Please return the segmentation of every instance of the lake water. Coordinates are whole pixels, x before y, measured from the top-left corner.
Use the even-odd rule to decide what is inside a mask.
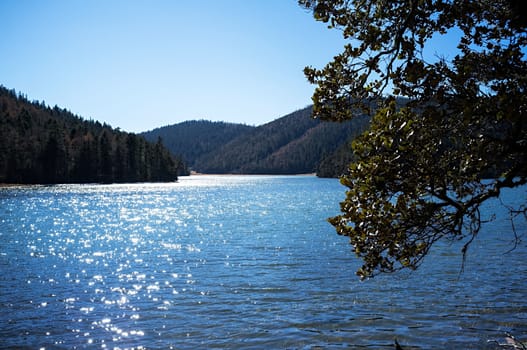
[[[460,276],[461,244],[437,246],[419,270],[382,276],[361,283],[354,274],[360,263],[352,254],[347,238],[338,236],[325,219],[337,213],[345,189],[335,179],[319,179],[309,176],[192,176],[170,184],[70,185],[43,187],[17,187],[0,189],[0,348],[77,348],[274,349],[393,348],[395,337],[406,349],[495,349],[508,331],[520,339],[527,340],[527,246],[524,239],[512,252],[514,236],[504,211],[498,200],[488,204],[484,213],[497,213],[497,219],[485,227],[470,249],[464,273]],[[506,202],[526,202],[526,187],[505,193]],[[517,221],[517,233],[526,234],[525,221]]]

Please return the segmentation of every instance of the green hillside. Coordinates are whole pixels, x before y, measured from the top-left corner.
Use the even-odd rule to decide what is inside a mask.
[[[347,164],[329,165],[335,152],[340,148],[341,153],[345,150],[350,153],[348,145],[350,141],[367,127],[369,119],[363,116],[347,123],[332,123],[322,122],[311,118],[312,107],[306,107],[269,123],[256,127],[251,127],[244,125],[202,121],[186,122],[153,130],[144,134],[146,138],[153,140],[162,137],[164,143],[170,151],[183,157],[194,171],[205,173],[266,174],[280,174],[319,173],[324,176],[334,177],[339,175],[347,168]],[[319,168],[324,159],[325,169]]]
[[[98,122],[85,120],[63,108],[46,106],[43,102],[31,101],[25,96],[0,85],[0,183],[46,184],[65,183],[161,181],[174,181],[178,175],[186,172],[182,162],[174,158],[160,142],[150,144],[142,137],[114,129],[106,124],[102,125]]]
[[[180,156],[188,166],[194,168],[197,159],[216,150],[232,140],[254,129],[254,127],[240,124],[221,122],[215,122],[203,120],[196,121],[186,121],[178,124],[157,128],[153,130],[142,133],[141,135],[151,142],[155,142],[160,136],[164,144],[174,155]]]
[[[266,166],[265,161],[269,156],[294,140],[300,137],[308,130],[314,127],[318,122],[310,118],[311,108],[307,108],[258,127],[236,138],[213,152],[204,155],[198,159],[195,165],[197,171],[207,173],[234,173],[257,174],[276,174],[299,173],[287,168],[285,164],[277,169],[272,167]]]

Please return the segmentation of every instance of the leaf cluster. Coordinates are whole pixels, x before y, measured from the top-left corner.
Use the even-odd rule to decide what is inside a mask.
[[[330,219],[339,234],[349,236],[355,252],[365,263],[358,273],[363,278],[403,268],[417,268],[435,241],[444,238],[464,241],[463,254],[478,233],[482,222],[479,206],[488,199],[499,196],[502,188],[519,186],[527,182],[527,112],[526,12],[519,11],[520,1],[469,1],[414,0],[398,1],[330,0],[300,0],[300,4],[313,12],[315,18],[341,30],[344,37],[350,41],[343,51],[322,69],[307,67],[305,73],[309,81],[317,86],[313,96],[315,117],[325,120],[342,121],[354,118],[363,109],[373,114],[371,128],[353,143],[353,149],[357,160],[350,165],[350,174],[342,178],[342,183],[349,188],[345,201],[341,204],[342,214]],[[425,58],[424,51],[432,36],[458,33],[457,54],[453,57]],[[397,96],[407,98],[407,103],[398,103]],[[512,211],[525,214],[525,206]],[[482,181],[491,176],[493,181]]]

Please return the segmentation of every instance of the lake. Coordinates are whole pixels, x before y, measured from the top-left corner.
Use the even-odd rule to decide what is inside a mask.
[[[349,348],[392,349],[395,337],[405,349],[496,349],[508,331],[521,340],[527,340],[527,245],[524,239],[512,252],[514,236],[505,210],[498,200],[486,204],[483,217],[496,213],[496,220],[486,225],[469,250],[464,272],[460,275],[462,243],[439,243],[418,271],[379,276],[361,283],[354,274],[360,263],[354,256],[347,238],[338,236],[325,219],[338,213],[345,190],[336,179],[321,179],[311,176],[190,176],[169,184],[70,185],[0,188],[0,348],[41,348],[200,349],[322,349]],[[504,203],[526,202],[526,187],[504,193]],[[526,221],[516,221],[516,230],[525,240]]]

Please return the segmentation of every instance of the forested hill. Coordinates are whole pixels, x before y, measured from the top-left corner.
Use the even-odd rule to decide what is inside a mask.
[[[146,141],[143,137],[114,129],[107,125],[85,120],[64,109],[57,107],[51,108],[42,102],[28,100],[26,96],[0,86],[0,183],[43,183],[47,184],[64,183],[117,182],[158,181],[174,181],[178,174],[186,172],[182,162],[174,158],[160,142],[153,144]]]
[[[154,142],[161,136],[163,143],[173,154],[181,157],[188,166],[193,167],[198,158],[206,154],[213,152],[232,140],[254,129],[255,127],[246,125],[222,122],[216,122],[204,120],[187,121],[177,124],[158,128],[141,134],[149,141]]]
[[[336,123],[322,122],[311,118],[312,107],[307,107],[271,122],[257,127],[250,127],[243,125],[207,122],[203,121],[187,122],[154,130],[144,134],[148,139],[155,139],[161,136],[169,149],[176,154],[182,154],[185,160],[194,171],[205,173],[275,174],[293,174],[319,172],[325,176],[338,176],[345,171],[347,163],[334,163],[323,160],[332,157],[339,148],[349,150],[348,143],[367,127],[369,118],[361,117],[346,123]],[[325,169],[318,168],[323,163],[327,165]]]

